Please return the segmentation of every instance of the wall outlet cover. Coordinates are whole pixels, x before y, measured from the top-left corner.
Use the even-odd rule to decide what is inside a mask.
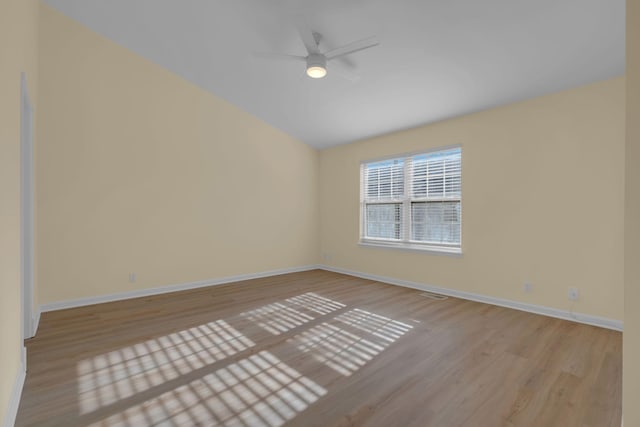
[[[568,291],[568,296],[569,300],[576,301],[579,299],[579,292],[578,288],[569,288]]]

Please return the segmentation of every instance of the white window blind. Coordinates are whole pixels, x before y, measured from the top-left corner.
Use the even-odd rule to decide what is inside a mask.
[[[361,240],[404,246],[431,248],[461,248],[461,147],[401,157],[392,159],[361,164]]]

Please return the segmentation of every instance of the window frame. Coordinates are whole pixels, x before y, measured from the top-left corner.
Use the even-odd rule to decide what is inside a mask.
[[[360,216],[359,245],[366,247],[388,248],[441,254],[462,255],[462,202],[463,172],[462,145],[452,145],[423,151],[419,151],[362,161],[360,165]],[[413,176],[410,169],[414,158],[420,156],[427,156],[442,152],[452,151],[459,150],[460,154],[460,194],[458,198],[446,197],[437,198],[419,197],[412,197],[411,192]],[[460,243],[430,242],[412,240],[412,203],[430,203],[453,202],[459,203],[460,214]],[[403,164],[403,193],[401,197],[393,197],[393,190],[390,197],[386,198],[367,201],[365,185],[366,181],[365,176],[367,165],[392,160],[401,160]],[[379,238],[366,236],[367,226],[367,206],[376,204],[400,204],[401,210],[400,239]]]

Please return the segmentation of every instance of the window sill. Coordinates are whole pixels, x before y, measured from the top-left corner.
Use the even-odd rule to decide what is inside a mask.
[[[358,246],[375,248],[401,250],[405,251],[426,253],[449,256],[460,257],[462,256],[462,252],[461,248],[454,248],[435,246],[400,243],[390,243],[372,240],[361,240],[358,242]]]

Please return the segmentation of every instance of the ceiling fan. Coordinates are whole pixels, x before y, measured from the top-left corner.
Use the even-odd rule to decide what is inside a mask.
[[[324,78],[327,74],[327,63],[335,59],[377,46],[379,42],[375,36],[355,41],[337,48],[322,52],[320,50],[319,44],[322,37],[320,33],[312,31],[302,24],[298,24],[297,28],[307,52],[306,56],[282,54],[262,54],[272,58],[302,61],[306,62],[306,74],[310,77],[315,79]],[[348,74],[343,71],[341,74]]]

